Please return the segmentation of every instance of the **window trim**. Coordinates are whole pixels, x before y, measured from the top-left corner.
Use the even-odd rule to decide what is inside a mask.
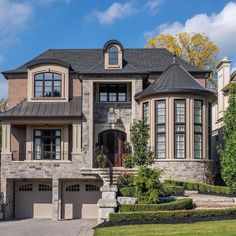
[[[196,160],[201,160],[203,157],[203,100],[198,99],[194,99],[193,109],[194,115],[193,120],[194,126],[193,145],[194,149],[193,158]],[[201,135],[201,145],[200,154],[201,154],[200,158],[196,158],[195,155],[195,134],[197,135]],[[195,118],[195,102],[201,102],[201,123],[196,123]],[[197,131],[195,131],[195,126],[200,126],[201,128],[201,132]]]
[[[57,72],[46,71],[44,72],[39,72],[34,74],[33,77],[33,97],[37,99],[58,99],[62,98],[63,80],[62,81],[63,75],[61,73]],[[45,83],[46,81],[50,81],[52,82],[51,89],[51,96],[45,96]],[[60,81],[60,96],[54,96],[54,84],[56,81]],[[36,83],[39,81],[43,82],[42,83],[42,96],[36,96]],[[52,74],[52,80],[46,80],[45,78],[45,74],[49,74],[48,73]],[[42,80],[37,80],[36,81],[35,76],[42,74],[43,78]],[[54,77],[56,75],[60,75],[60,80],[55,80]],[[58,87],[57,85],[56,87]]]
[[[127,92],[128,94],[127,89],[127,85],[126,83],[120,84],[110,84],[104,83],[106,84],[100,83],[102,84],[99,84],[98,92],[99,100],[100,103],[113,103],[111,102],[126,103],[127,101],[128,96]],[[109,97],[110,89],[111,86],[115,86],[114,85],[118,88],[115,89],[117,90],[116,95],[116,101],[110,101]],[[125,101],[119,101],[119,97],[118,86],[125,86]],[[101,92],[101,86],[107,86],[107,90],[106,94],[107,100],[105,101],[101,101],[100,92],[101,94],[100,90]]]
[[[208,159],[211,160],[212,150],[211,151],[212,139],[211,141],[212,135],[212,105],[209,101],[208,103]]]
[[[167,159],[167,131],[166,126],[167,122],[166,122],[167,117],[166,113],[167,115],[167,103],[166,99],[161,99],[159,100],[155,100],[154,104],[155,108],[154,114],[155,114],[155,130],[154,128],[155,132],[155,155],[157,159]],[[157,155],[157,134],[161,134],[165,134],[165,157],[163,158],[158,158]],[[156,106],[157,102],[165,102],[165,122],[163,123],[158,123],[156,122],[157,120],[157,111]],[[164,125],[165,127],[165,132],[159,132],[157,133],[157,126],[160,125]]]
[[[178,99],[174,99],[174,159],[186,159],[186,147],[187,139],[186,141],[187,136],[186,131],[186,118],[187,104],[186,99],[182,98]],[[180,157],[176,157],[176,134],[184,134],[185,141],[184,148],[184,157],[178,158]],[[185,107],[185,111],[184,122],[178,123],[176,121],[176,102],[178,101],[184,101]],[[185,127],[185,131],[183,132],[176,132],[176,128],[175,130],[176,125],[184,125]]]

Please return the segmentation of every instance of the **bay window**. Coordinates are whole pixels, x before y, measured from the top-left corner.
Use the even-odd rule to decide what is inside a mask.
[[[34,132],[34,146],[33,159],[38,160],[60,160],[61,158],[61,130],[59,129],[35,129]]]
[[[150,103],[146,102],[144,103],[143,104],[143,121],[145,124],[149,124],[149,104]]]
[[[164,100],[159,100],[155,102],[155,146],[156,158],[161,159],[165,159],[166,157],[166,101]]]
[[[202,157],[202,101],[198,100],[194,100],[194,159],[201,159]]]
[[[186,158],[186,101],[184,100],[175,100],[174,103],[174,144],[175,158],[178,159],[182,159]]]

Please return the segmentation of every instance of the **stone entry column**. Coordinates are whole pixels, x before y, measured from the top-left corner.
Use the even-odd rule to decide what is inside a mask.
[[[117,195],[118,189],[116,185],[111,186],[107,185],[105,185],[101,187],[100,190],[102,193],[102,199],[99,200],[97,204],[99,208],[98,224],[102,223],[109,220],[109,214],[115,212],[115,210],[117,207]]]

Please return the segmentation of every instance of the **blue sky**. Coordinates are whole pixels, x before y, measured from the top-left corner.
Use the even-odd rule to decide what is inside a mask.
[[[204,33],[217,43],[220,49],[220,56],[227,56],[233,61],[231,66],[236,68],[236,1],[216,0],[128,0],[121,1],[100,0],[0,0],[0,71],[12,69],[26,62],[49,48],[93,48],[102,47],[107,40],[114,38],[120,40],[125,47],[144,47],[148,37],[157,35],[161,33],[196,32]],[[7,81],[0,77],[0,98],[7,97]]]

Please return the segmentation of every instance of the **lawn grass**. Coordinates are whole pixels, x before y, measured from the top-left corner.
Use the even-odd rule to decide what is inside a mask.
[[[194,235],[209,236],[236,236],[236,220],[223,220],[221,221],[213,221],[193,223],[179,224],[157,224],[135,225],[119,226],[100,228],[96,228],[94,236],[141,236],[188,236]]]

